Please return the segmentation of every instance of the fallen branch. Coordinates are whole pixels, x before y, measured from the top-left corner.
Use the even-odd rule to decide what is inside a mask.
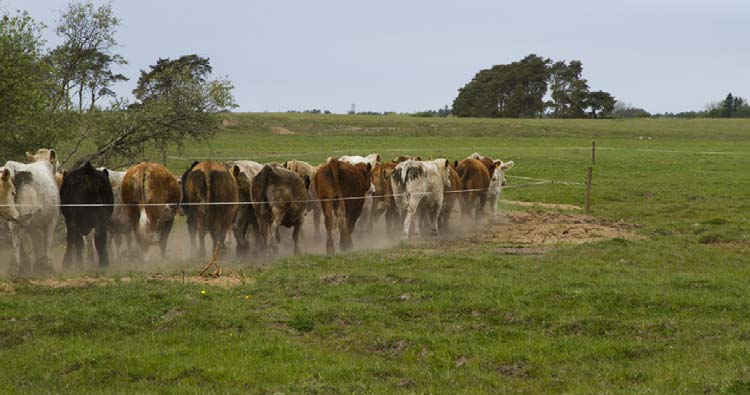
[[[221,245],[221,243],[217,243],[214,251],[211,257],[207,263],[204,267],[198,274],[205,277],[205,274],[211,266],[216,265],[217,269],[212,276],[219,277],[221,274],[221,269],[220,265],[216,264],[216,261],[218,257]]]

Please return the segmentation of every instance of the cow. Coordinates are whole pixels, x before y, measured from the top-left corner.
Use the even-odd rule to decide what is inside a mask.
[[[339,162],[346,162],[354,165],[362,163],[365,164],[369,164],[373,169],[381,160],[381,156],[377,153],[372,153],[366,156],[348,156],[346,155],[339,158]],[[373,203],[372,194],[375,190],[374,185],[367,194],[361,215],[363,219],[362,228],[371,231],[374,225],[370,220]]]
[[[292,171],[280,166],[265,165],[252,182],[252,196],[254,203],[254,209],[261,229],[260,233],[263,241],[262,249],[269,249],[274,253],[278,252],[278,242],[279,226],[293,228],[294,255],[299,255],[301,251],[299,247],[299,235],[303,224],[308,201],[308,190],[310,183],[310,179],[307,175],[302,179],[299,175]]]
[[[107,170],[114,197],[114,208],[109,223],[108,232],[117,256],[121,256],[123,253],[122,243],[124,238],[128,250],[132,249],[133,227],[128,217],[126,206],[122,206],[123,201],[121,192],[123,179],[126,173],[125,171],[116,171],[103,168],[98,169],[103,171]]]
[[[397,164],[411,159],[412,160],[421,161],[421,158],[418,156],[406,156],[402,155],[395,158],[391,161]]]
[[[261,249],[260,229],[252,203],[252,184],[254,179],[264,166],[259,163],[253,161],[239,160],[226,162],[227,169],[234,174],[238,185],[238,200],[241,204],[238,206],[237,211],[232,227],[234,236],[237,243],[236,248],[236,252],[237,256],[245,256],[249,252],[248,231],[251,230],[257,249]]]
[[[505,162],[501,160],[493,160],[491,157],[485,156],[475,152],[467,157],[467,159],[476,159],[482,162],[487,168],[490,175],[490,183],[487,192],[487,200],[490,202],[493,215],[496,218],[497,206],[502,186],[504,186],[506,182],[505,177],[505,171],[509,169],[514,165],[513,161]]]
[[[67,248],[63,260],[63,268],[70,268],[74,260],[80,268],[83,264],[84,237],[93,231],[96,250],[100,267],[106,267],[109,263],[107,248],[107,230],[113,211],[114,197],[112,188],[107,170],[96,170],[88,161],[67,173],[60,188],[61,212],[65,220],[67,236]],[[102,206],[77,206],[75,205],[100,205]]]
[[[444,198],[444,190],[451,187],[449,175],[449,161],[444,158],[431,161],[423,161],[407,160],[397,165],[393,171],[391,181],[397,205],[404,219],[402,237],[409,239],[417,210],[424,210],[423,213],[429,221],[434,236],[438,235],[439,218]]]
[[[205,245],[205,236],[208,231],[212,239],[212,250],[223,247],[226,236],[234,221],[237,210],[238,194],[238,187],[234,172],[230,172],[225,165],[211,160],[207,160],[197,164],[191,169],[185,185],[188,203],[196,205],[190,207],[190,211],[195,218],[198,237],[200,256],[205,256],[206,252]],[[232,168],[239,174],[239,170],[236,166]]]
[[[321,237],[320,228],[320,219],[322,214],[322,210],[314,184],[313,182],[308,189],[309,203],[308,201],[307,212],[312,211],[315,236],[316,241],[319,241]],[[305,161],[291,160],[284,163],[283,167],[284,167],[296,173],[303,179],[307,177],[311,180],[315,179],[315,174],[318,169]]]
[[[459,177],[454,164],[450,164],[447,170],[450,183],[450,187],[445,188],[444,193],[444,198],[439,219],[439,228],[441,232],[447,230],[450,218],[454,208],[456,201],[458,201],[460,192],[463,188],[460,177]]]
[[[371,174],[372,166],[368,163],[360,163],[354,165],[331,158],[323,165],[319,166],[315,175],[314,184],[321,203],[327,235],[326,244],[326,251],[330,256],[335,250],[332,232],[338,226],[340,238],[340,249],[344,251],[351,250],[352,246],[351,234],[354,230],[357,221],[361,214],[365,196],[371,189]]]
[[[491,163],[488,168],[481,160],[471,158],[454,163],[462,186],[463,192],[460,200],[462,211],[465,216],[471,216],[473,211],[475,218],[479,220],[484,210],[487,199],[487,193],[490,183],[490,174],[494,173],[495,164]]]
[[[489,203],[490,201],[493,218],[497,218],[497,207],[500,194],[501,194],[502,188],[506,184],[505,175],[505,171],[515,166],[513,161],[504,162],[501,160],[494,161],[495,166],[493,174],[490,182],[487,194]]]
[[[22,276],[32,274],[48,274],[53,272],[49,259],[49,254],[60,215],[59,210],[59,194],[55,178],[57,166],[57,155],[54,149],[41,149],[35,154],[26,153],[31,162],[27,164],[8,160],[0,170],[0,176],[4,179],[2,188],[5,192],[2,215],[8,222],[12,246],[14,251],[9,268],[9,276]],[[24,242],[28,237],[31,248],[34,252],[35,260],[33,267],[29,261],[29,256],[24,249]]]
[[[364,156],[349,155],[341,156],[338,160],[341,162],[347,162],[351,164],[356,164],[363,163],[367,164],[369,163],[371,167],[374,167],[376,163],[380,162],[381,158],[380,154],[376,153],[371,153],[370,155]]]
[[[162,257],[166,257],[166,248],[168,239],[180,201],[181,195],[177,180],[163,165],[147,162],[142,162],[129,168],[123,178],[121,190],[123,204],[127,205],[127,214],[136,233],[136,239],[141,247],[141,252],[145,253],[151,245],[159,244]]]
[[[377,163],[372,170],[372,183],[374,187],[374,191],[372,194],[372,205],[370,221],[374,225],[381,215],[385,214],[386,227],[389,232],[394,230],[400,226],[401,218],[393,196],[393,189],[391,183],[392,172],[398,163],[392,162]]]

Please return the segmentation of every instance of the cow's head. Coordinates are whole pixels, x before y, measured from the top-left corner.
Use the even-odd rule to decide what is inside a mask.
[[[443,184],[445,188],[451,188],[450,173],[449,174],[450,161],[447,159],[438,159],[433,161],[437,165],[438,171],[442,180]]]
[[[27,160],[32,163],[34,162],[47,161],[52,165],[53,173],[56,172],[59,165],[57,158],[56,151],[53,149],[42,148],[42,149],[37,150],[37,152],[33,154],[26,152]]]
[[[19,217],[15,202],[16,188],[13,182],[13,174],[11,170],[7,168],[0,169],[0,217],[8,221],[14,222],[18,221]]]
[[[506,186],[505,171],[506,171],[514,166],[514,161],[503,162],[502,160],[497,160],[493,162],[494,167],[494,171],[492,177],[492,181],[501,182],[501,186]]]

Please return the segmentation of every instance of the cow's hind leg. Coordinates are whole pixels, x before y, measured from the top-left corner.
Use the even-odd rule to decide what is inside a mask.
[[[160,224],[159,235],[159,243],[161,252],[161,256],[163,259],[166,258],[166,250],[168,239],[173,225],[174,219],[169,220],[165,221]]]
[[[66,238],[67,240],[66,251],[64,255],[62,264],[63,268],[67,270],[70,269],[74,258],[77,254],[78,242],[77,244],[76,238],[81,238],[77,230],[73,225],[68,225],[66,231]]]
[[[301,251],[299,247],[299,236],[301,232],[302,226],[301,220],[297,225],[294,226],[292,235],[294,246],[294,255],[296,256],[301,255]]]
[[[246,210],[248,209],[252,210],[250,206],[241,208],[232,224],[232,229],[236,242],[236,256],[245,256],[249,251],[249,243],[247,239],[247,231],[250,223],[249,216]]]
[[[322,206],[322,210],[324,215],[324,224],[326,228],[327,235],[326,242],[326,252],[328,255],[332,255],[335,253],[335,249],[333,237],[334,222],[336,218],[335,218],[333,210],[333,205],[329,202],[323,202]]]
[[[99,263],[99,267],[103,268],[109,266],[109,258],[107,248],[107,224],[98,224],[94,232],[94,241],[98,257]]]
[[[320,221],[322,210],[319,204],[314,203],[313,208],[313,213],[314,233],[314,237],[315,241],[321,241]]]

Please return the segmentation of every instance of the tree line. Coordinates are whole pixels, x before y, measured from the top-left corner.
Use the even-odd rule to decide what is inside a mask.
[[[460,89],[453,103],[452,114],[461,117],[481,117],[538,118],[546,116],[557,118],[595,118],[612,116],[616,100],[610,93],[603,91],[591,91],[587,80],[582,77],[583,71],[582,61],[574,60],[569,62],[555,61],[531,53],[521,60],[507,64],[501,64],[479,71],[470,82]]]
[[[118,44],[115,32],[122,22],[114,15],[111,5],[105,4],[97,7],[90,1],[70,2],[59,16],[54,31],[62,40],[62,44],[48,49],[42,37],[46,27],[24,11],[3,13],[0,22],[0,146],[0,154],[4,159],[21,157],[23,153],[43,146],[52,147],[64,142],[67,150],[62,153],[64,163],[76,156],[78,164],[85,160],[96,160],[98,164],[124,165],[142,157],[148,148],[163,152],[172,147],[181,148],[186,139],[206,139],[218,131],[221,121],[221,113],[235,107],[231,82],[225,78],[213,78],[209,58],[189,53],[176,59],[161,58],[140,73],[133,93],[134,101],[118,98],[112,85],[130,78],[115,71],[128,61],[115,52]]]

